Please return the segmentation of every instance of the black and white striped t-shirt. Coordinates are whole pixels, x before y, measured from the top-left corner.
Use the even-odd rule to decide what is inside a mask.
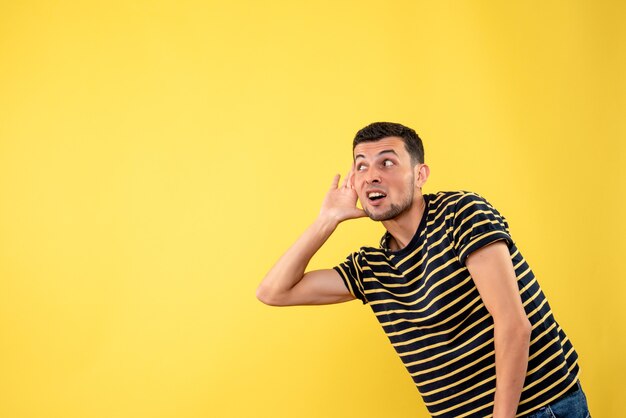
[[[578,377],[577,354],[570,341],[553,316],[551,309],[533,273],[510,236],[506,219],[482,197],[472,192],[456,191],[424,195],[426,210],[415,235],[406,247],[396,252],[388,250],[388,233],[381,239],[381,248],[365,247],[347,257],[346,261],[335,267],[354,296],[370,306],[414,381],[431,415],[435,417],[484,417],[492,414],[496,381],[494,339],[494,324],[465,265],[468,254],[497,240],[504,240],[508,246],[524,308],[532,326],[528,369],[518,409],[518,416],[527,414],[548,404],[574,388]]]

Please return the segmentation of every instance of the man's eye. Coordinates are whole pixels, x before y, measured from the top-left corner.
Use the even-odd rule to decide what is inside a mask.
[[[394,163],[390,160],[384,160],[383,164],[386,168],[387,167],[394,165]]]
[[[358,166],[357,167],[357,171],[364,171],[362,170],[366,167],[364,165],[360,165]]]

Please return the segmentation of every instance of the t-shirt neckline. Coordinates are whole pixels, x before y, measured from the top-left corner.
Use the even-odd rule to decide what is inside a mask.
[[[416,231],[414,235],[408,244],[403,248],[397,251],[393,251],[388,248],[388,243],[391,235],[387,230],[381,240],[381,246],[386,253],[391,256],[400,256],[413,250],[417,246],[419,242],[419,238],[423,229],[425,228],[428,215],[430,196],[430,194],[422,194],[425,202],[424,209],[420,222]]]

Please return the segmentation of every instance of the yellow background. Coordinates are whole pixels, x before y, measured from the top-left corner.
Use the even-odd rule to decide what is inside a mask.
[[[623,415],[625,353],[624,178],[626,127],[626,6],[620,1],[525,1],[512,4],[495,1],[314,1],[157,2],[148,0],[99,2],[3,1],[0,5],[0,410],[1,418],[390,417],[427,417],[420,396],[368,307],[356,302],[327,307],[270,308],[255,300],[255,288],[273,262],[313,220],[334,173],[349,169],[353,134],[371,121],[390,120],[413,126],[424,140],[431,176],[424,191],[466,189],[481,193],[509,220],[513,237],[538,277],[555,313],[579,353],[583,380],[594,418]],[[364,219],[343,224],[314,260],[311,268],[332,267],[360,245],[376,245],[382,226]]]

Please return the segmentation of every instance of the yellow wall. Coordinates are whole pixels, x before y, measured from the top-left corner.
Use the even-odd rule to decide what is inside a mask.
[[[368,307],[355,302],[335,306],[282,309],[266,307],[255,299],[256,286],[272,263],[314,218],[333,174],[349,169],[353,134],[364,125],[379,120],[399,121],[415,128],[423,139],[432,173],[425,191],[468,189],[484,195],[508,218],[513,236],[536,273],[560,322],[578,349],[584,385],[595,417],[616,417],[623,413],[626,338],[622,305],[626,293],[624,176],[626,129],[626,6],[620,1],[526,1],[511,5],[496,1],[393,1],[235,2],[175,1],[46,2],[6,0],[0,3],[0,410],[1,418],[426,417],[426,408]],[[361,244],[376,244],[382,227],[364,218],[342,226],[313,261],[312,268],[332,267]]]

